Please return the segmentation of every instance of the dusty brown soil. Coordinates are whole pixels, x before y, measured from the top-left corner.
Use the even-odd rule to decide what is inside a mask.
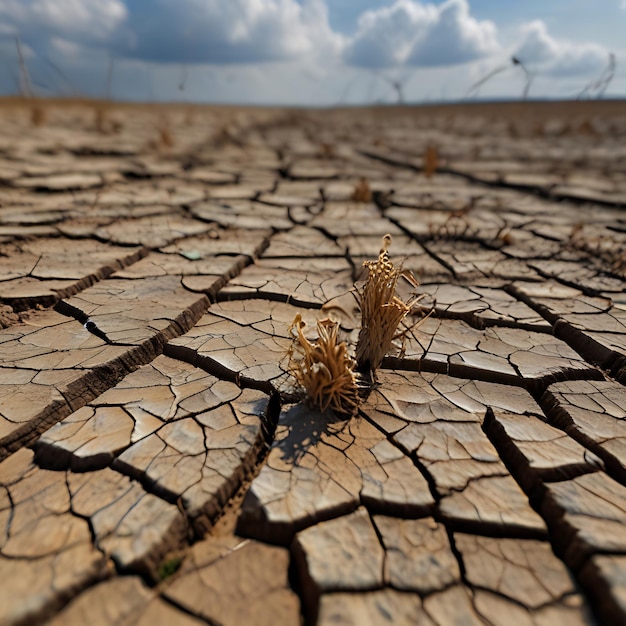
[[[5,100],[0,105],[0,624],[6,624],[386,624],[582,625],[626,623],[626,104],[622,102],[516,103],[424,107],[302,110]],[[392,234],[391,258],[419,279],[421,298],[405,321],[404,339],[391,349],[351,420],[317,412],[296,398],[285,358],[290,342],[289,325],[299,313],[313,332],[316,320],[330,316],[340,322],[343,337],[353,351],[361,323],[354,296],[365,260],[376,259],[384,233]]]

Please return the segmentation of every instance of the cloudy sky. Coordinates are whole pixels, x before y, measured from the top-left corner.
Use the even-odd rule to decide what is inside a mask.
[[[527,88],[531,98],[572,98],[584,91],[592,97],[602,91],[605,97],[626,96],[626,0],[121,0],[0,0],[0,95],[19,91],[20,73],[15,41],[18,36],[35,91],[41,95],[84,95],[120,99],[160,101],[170,100],[264,104],[325,105],[396,102],[401,95],[408,103],[473,98],[520,98]],[[611,70],[611,57],[614,61],[614,75],[605,92],[601,81]],[[510,62],[514,56],[522,65]]]

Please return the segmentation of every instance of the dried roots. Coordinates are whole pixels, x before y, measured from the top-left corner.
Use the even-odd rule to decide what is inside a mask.
[[[298,313],[289,329],[294,340],[288,354],[289,358],[289,369],[299,385],[303,388],[310,403],[322,412],[330,409],[340,416],[354,416],[358,403],[358,394],[354,370],[356,363],[349,355],[346,343],[338,340],[339,325],[328,318],[317,322],[318,339],[312,342],[304,336],[305,323]]]

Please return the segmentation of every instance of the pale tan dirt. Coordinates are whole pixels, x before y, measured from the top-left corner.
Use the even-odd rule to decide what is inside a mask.
[[[314,110],[3,100],[0,108],[0,624],[273,624],[581,625],[626,623],[626,106],[624,102],[528,103]],[[419,279],[419,299],[351,419],[317,412],[299,399],[286,367],[291,323],[299,313],[311,338],[319,318],[332,316],[353,353],[361,325],[355,290],[364,278],[362,261],[376,259],[386,233],[392,234],[391,259]],[[403,279],[399,296],[409,298],[413,287]]]

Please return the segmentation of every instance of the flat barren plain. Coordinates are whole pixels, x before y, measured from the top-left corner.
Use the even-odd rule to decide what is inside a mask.
[[[529,103],[315,110],[141,105],[31,100],[0,104],[0,623],[72,625],[405,625],[577,626],[626,622],[626,102]],[[334,318],[351,354],[361,327],[358,296],[366,262],[376,260],[387,233],[391,261],[420,284],[402,278],[398,298],[412,297],[412,308],[375,376],[363,377],[354,416],[321,413],[297,393],[288,357],[298,313],[312,341],[318,320]]]

